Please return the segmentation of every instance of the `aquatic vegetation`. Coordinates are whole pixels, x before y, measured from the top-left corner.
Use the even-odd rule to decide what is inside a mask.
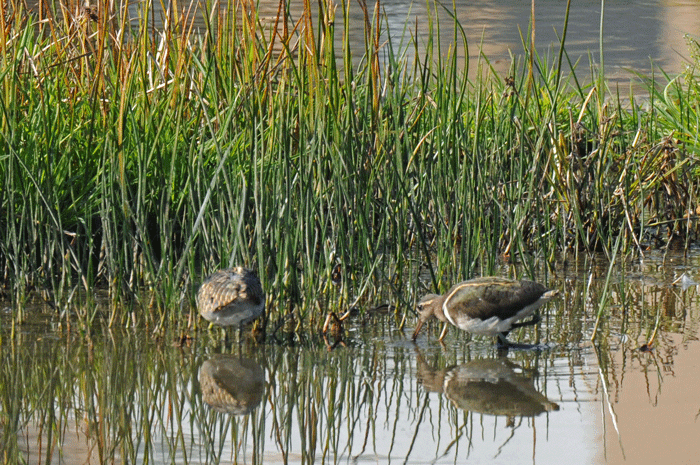
[[[172,9],[162,30],[152,30],[149,3],[142,4],[138,24],[127,21],[123,7],[106,2],[89,9],[7,10],[0,23],[0,268],[4,293],[21,304],[36,290],[64,317],[76,317],[85,327],[103,315],[111,324],[189,327],[194,323],[194,293],[203,276],[218,268],[244,265],[256,269],[266,291],[271,319],[294,325],[295,330],[319,327],[327,310],[389,299],[407,309],[424,290],[415,288],[424,270],[433,291],[444,283],[494,271],[501,255],[519,261],[529,275],[584,253],[641,253],[649,247],[689,246],[697,237],[697,81],[692,70],[662,87],[652,80],[646,101],[609,90],[601,78],[584,83],[566,55],[564,44],[554,64],[523,43],[524,60],[515,60],[508,78],[490,73],[488,58],[462,66],[460,59],[469,47],[458,23],[432,20],[427,40],[408,43],[414,54],[385,41],[388,28],[379,3],[365,6],[365,48],[349,49],[348,3],[321,2],[318,9],[308,4],[300,18],[293,18],[281,4],[276,18],[261,18],[249,3],[232,0],[225,8],[204,10],[206,30],[194,29],[194,14]],[[103,313],[95,302],[94,290],[106,288],[116,311]],[[448,27],[455,40],[448,49],[433,37]],[[13,319],[23,321],[23,305],[16,305]]]
[[[541,340],[552,345],[547,351],[514,351],[504,358],[490,339],[473,340],[451,333],[444,346],[422,338],[416,345],[408,342],[409,335],[387,316],[355,316],[355,330],[344,347],[329,351],[318,337],[294,344],[234,344],[223,354],[216,346],[216,332],[200,332],[190,345],[173,346],[174,331],[155,338],[150,328],[111,328],[98,324],[84,338],[73,329],[50,327],[51,317],[38,322],[39,309],[31,309],[31,323],[11,335],[6,314],[0,316],[0,463],[143,463],[166,464],[233,463],[338,463],[354,457],[356,463],[465,461],[492,462],[495,455],[521,457],[523,449],[571,461],[571,445],[581,443],[586,456],[577,455],[572,463],[594,463],[593,454],[634,454],[642,463],[644,454],[673,451],[673,435],[682,435],[691,450],[681,449],[691,464],[700,447],[691,440],[696,432],[697,398],[687,387],[698,374],[700,302],[697,285],[684,290],[666,284],[674,272],[655,255],[642,266],[638,263],[604,281],[605,263],[586,268],[599,277],[587,280],[582,270],[571,270],[564,282],[555,282],[563,294],[554,312],[542,313]],[[598,329],[603,336],[594,345],[588,342],[601,293],[607,293],[608,310]],[[660,443],[650,439],[662,433],[628,434],[660,418],[677,422],[663,430],[669,439]],[[639,348],[657,324],[660,330],[652,351],[641,352]],[[697,269],[698,255],[693,254],[685,266]],[[605,441],[595,434],[604,428]]]

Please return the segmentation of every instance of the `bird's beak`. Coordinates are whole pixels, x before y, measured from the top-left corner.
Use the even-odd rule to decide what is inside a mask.
[[[424,323],[424,321],[423,320],[419,320],[417,324],[413,334],[412,339],[414,341],[416,340],[419,333]]]

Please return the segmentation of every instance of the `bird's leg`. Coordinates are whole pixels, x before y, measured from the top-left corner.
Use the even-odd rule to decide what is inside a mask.
[[[498,335],[497,346],[499,351],[504,350],[506,351],[510,348],[529,348],[529,345],[523,345],[516,343],[514,344],[506,340],[506,338],[509,332],[513,329],[531,326],[538,324],[541,320],[539,313],[535,313],[530,320],[520,322],[511,324],[511,329]]]
[[[519,328],[528,326],[532,326],[537,324],[541,321],[541,317],[538,312],[534,314],[530,320],[517,323],[513,323],[511,326],[511,329],[515,328]]]
[[[546,348],[546,346],[541,346],[538,344],[532,344],[512,342],[508,341],[507,338],[508,332],[504,332],[499,334],[498,335],[496,341],[497,350],[499,355],[503,355],[507,354],[510,349],[515,350],[541,350]]]
[[[499,351],[505,351],[507,352],[511,344],[507,339],[508,332],[503,332],[498,334],[496,342],[497,348]]]
[[[243,338],[243,323],[239,324],[239,348],[242,346]]]

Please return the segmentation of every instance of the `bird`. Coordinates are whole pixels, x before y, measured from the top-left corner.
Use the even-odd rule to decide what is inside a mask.
[[[198,290],[196,300],[198,309],[202,317],[215,324],[222,326],[239,325],[239,342],[241,339],[243,325],[255,320],[263,314],[265,309],[265,297],[260,280],[254,271],[241,267],[217,270],[205,279]]]
[[[497,336],[499,346],[508,347],[507,335],[510,330],[519,327],[534,325],[540,321],[540,316],[534,314],[539,307],[557,295],[558,290],[550,290],[538,283],[526,280],[515,280],[492,276],[477,278],[461,282],[455,285],[444,295],[429,294],[423,297],[417,305],[419,320],[412,337],[415,341],[424,323],[434,318],[473,334]],[[448,327],[446,324],[438,340],[443,341]],[[533,316],[531,320],[521,321],[531,315]]]

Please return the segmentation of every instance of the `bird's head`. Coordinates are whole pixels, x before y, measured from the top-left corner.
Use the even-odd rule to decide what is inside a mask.
[[[442,303],[440,296],[433,294],[428,294],[421,299],[416,306],[419,320],[414,332],[412,339],[416,339],[424,323],[432,318],[438,318],[442,315],[441,308]],[[439,311],[440,315],[437,315]]]

